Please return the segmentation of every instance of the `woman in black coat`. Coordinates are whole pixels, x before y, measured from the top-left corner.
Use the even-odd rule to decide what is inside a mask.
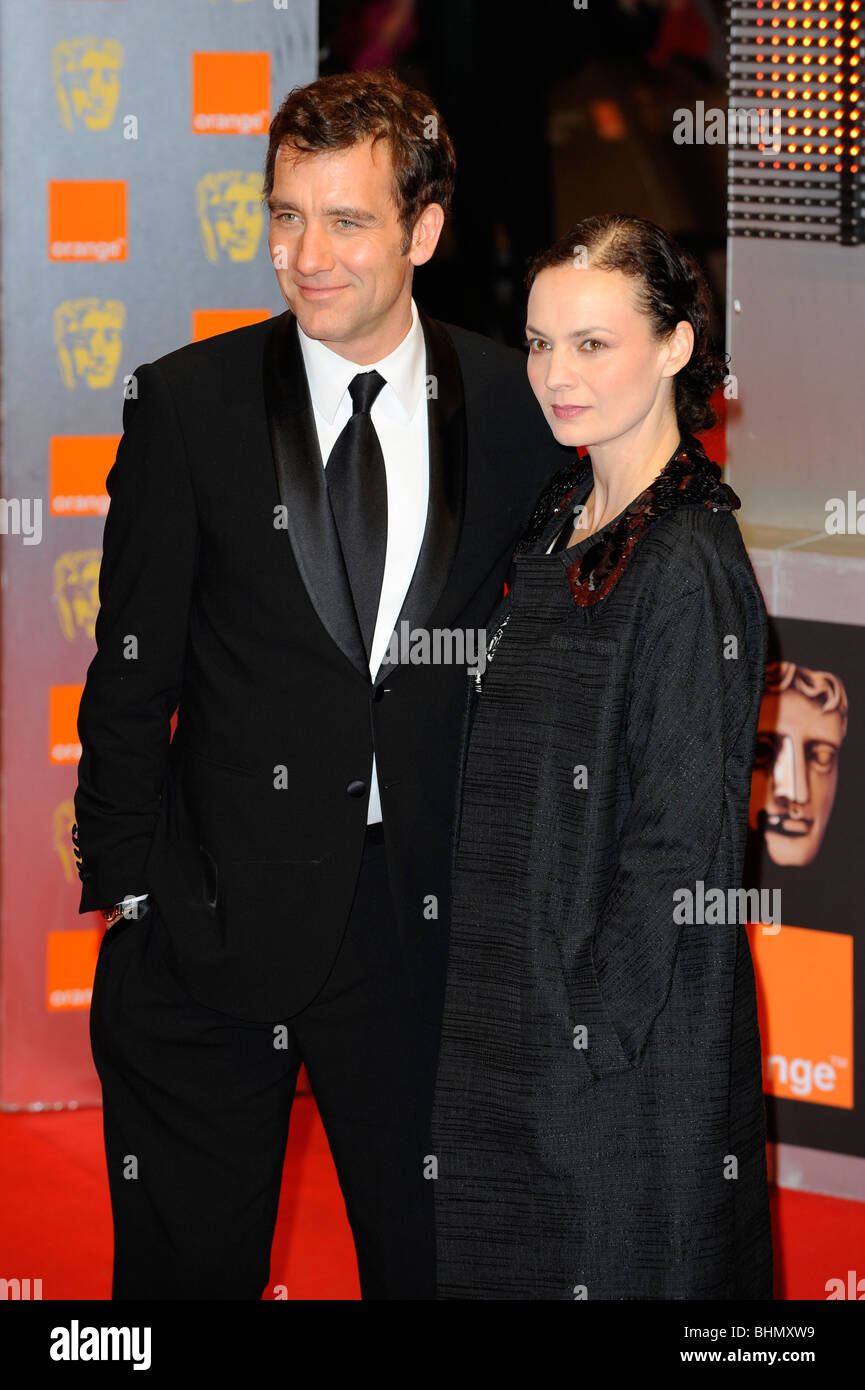
[[[650,222],[612,215],[584,220],[534,263],[528,309],[529,379],[556,439],[590,451],[551,480],[515,553],[508,594],[491,623],[486,669],[470,682],[455,853],[449,973],[433,1124],[439,1297],[493,1299],[770,1299],[772,1274],[760,1050],[753,969],[739,896],[752,757],[765,668],[766,612],[734,516],[739,501],[692,433],[712,423],[709,396],[726,372],[708,342],[709,295],[697,265]]]

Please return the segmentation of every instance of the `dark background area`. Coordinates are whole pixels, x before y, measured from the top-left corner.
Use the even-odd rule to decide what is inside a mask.
[[[322,0],[320,7],[321,73],[389,66],[414,87],[429,93],[444,118],[457,152],[457,187],[451,216],[435,258],[417,274],[416,296],[430,314],[518,346],[523,338],[526,262],[582,217],[611,210],[639,215],[658,223],[698,256],[710,279],[722,333],[726,258],[726,147],[719,145],[677,146],[673,140],[675,110],[697,104],[726,109],[724,0],[591,0],[585,10],[574,9],[573,0],[545,0],[513,8],[487,0]]]

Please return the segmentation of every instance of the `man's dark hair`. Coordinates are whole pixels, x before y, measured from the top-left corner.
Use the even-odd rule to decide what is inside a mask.
[[[453,192],[455,161],[453,147],[439,112],[429,97],[405,84],[389,69],[324,76],[290,92],[271,121],[264,176],[264,200],[272,194],[276,157],[280,148],[287,145],[301,157],[322,151],[347,149],[369,139],[387,141],[394,170],[394,198],[404,232],[401,253],[408,252],[412,231],[422,209],[431,202],[439,203],[447,213]]]

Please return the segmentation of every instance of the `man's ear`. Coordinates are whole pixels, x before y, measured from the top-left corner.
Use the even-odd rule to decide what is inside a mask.
[[[428,261],[434,253],[444,224],[444,209],[437,203],[429,203],[420,213],[414,225],[408,256],[413,265],[418,266]]]

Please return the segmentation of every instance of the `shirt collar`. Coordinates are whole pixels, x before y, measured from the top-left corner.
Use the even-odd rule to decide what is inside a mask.
[[[360,366],[335,353],[322,342],[309,338],[297,323],[299,341],[306,371],[312,403],[316,412],[330,423],[334,421],[337,411],[350,383],[359,372],[377,370],[387,383],[378,397],[386,407],[390,403],[394,413],[407,421],[412,418],[424,383],[426,358],[425,341],[416,305],[412,298],[411,303],[412,323],[407,335],[393,351],[380,361]]]

